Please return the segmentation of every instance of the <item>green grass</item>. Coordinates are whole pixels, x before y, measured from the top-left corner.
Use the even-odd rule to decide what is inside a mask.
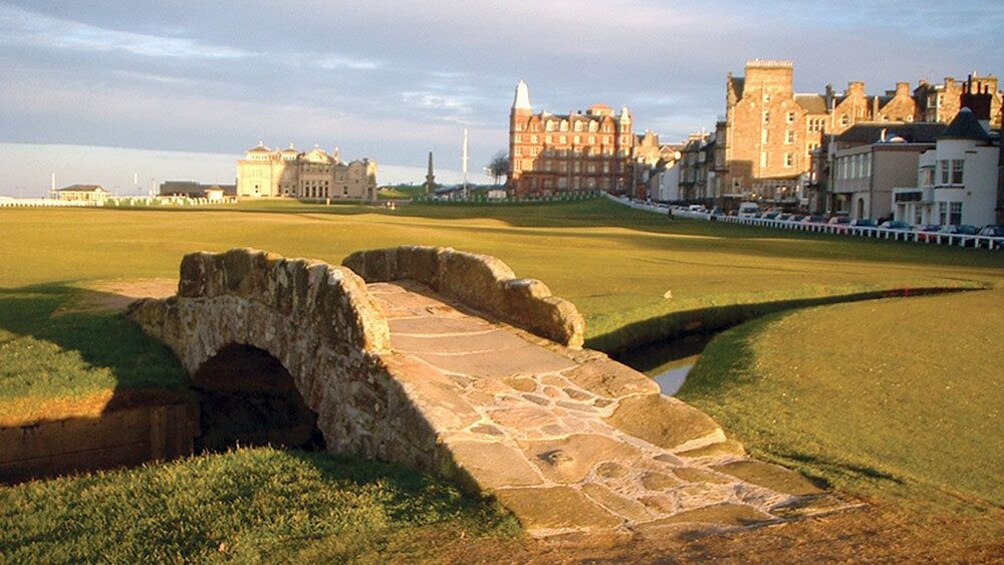
[[[843,490],[867,496],[898,500],[911,507],[955,501],[1004,507],[1004,486],[999,479],[999,470],[1004,468],[1004,375],[1000,362],[1000,345],[1004,330],[1004,288],[991,291],[835,305],[768,317],[739,327],[719,336],[705,351],[678,396],[709,413],[754,454],[819,477]]]
[[[16,413],[62,397],[72,400],[100,391],[181,386],[185,377],[164,349],[109,312],[66,310],[83,287],[97,281],[177,276],[180,257],[195,250],[217,251],[245,246],[336,263],[355,250],[404,244],[441,245],[500,257],[520,275],[544,280],[556,295],[571,299],[586,315],[589,344],[611,348],[732,323],[771,311],[901,288],[997,288],[1004,279],[1004,255],[983,250],[953,249],[677,220],[593,200],[542,206],[516,205],[454,206],[412,204],[393,211],[356,204],[322,205],[275,201],[196,209],[0,209],[0,350],[0,402]],[[1002,503],[995,472],[1004,467],[999,432],[999,360],[988,356],[1004,340],[1000,290],[825,307],[801,313],[782,314],[733,329],[714,342],[683,391],[685,397],[710,413],[758,455],[792,465],[850,491],[919,503],[937,495],[968,497]],[[421,475],[327,458],[255,450],[124,472],[0,488],[0,554],[15,561],[106,560],[118,561],[211,560],[385,560],[396,551],[432,556],[441,541],[465,531],[508,536],[512,523],[456,494],[423,495],[400,481],[433,484]],[[915,376],[923,386],[892,387]]]
[[[470,536],[512,539],[520,536],[517,521],[496,504],[464,498],[456,488],[398,466],[369,462],[355,462],[326,455],[258,448],[115,472],[29,483],[0,490],[0,560],[24,563],[112,562],[117,563],[208,562],[390,561],[395,558],[426,559],[436,556],[437,544]]]
[[[556,295],[571,299],[586,315],[588,345],[612,351],[694,330],[727,326],[760,313],[863,293],[880,293],[888,289],[928,287],[968,287],[995,284],[1001,280],[1004,255],[983,250],[951,249],[809,234],[800,234],[697,221],[675,220],[596,199],[586,201],[545,205],[446,206],[413,204],[395,210],[350,203],[329,206],[291,201],[261,201],[203,209],[102,210],[0,209],[3,242],[0,247],[1,264],[17,266],[0,271],[0,285],[8,298],[41,285],[75,286],[96,280],[175,277],[182,255],[197,250],[220,251],[239,246],[255,247],[293,256],[316,258],[336,263],[355,250],[404,244],[440,245],[498,256],[519,274],[544,280]],[[10,327],[0,319],[0,326],[20,335],[32,334],[26,326]],[[115,370],[115,381],[129,387],[128,371]],[[92,322],[115,326],[114,320],[89,318]],[[40,395],[58,396],[63,389],[56,387]],[[116,328],[107,343],[119,342]],[[50,381],[33,379],[44,390]],[[43,324],[43,317],[35,316],[32,324]],[[40,338],[50,341],[60,330]],[[177,377],[160,375],[169,383]]]
[[[54,284],[15,290],[0,289],[0,423],[27,422],[88,414],[102,409],[109,399],[108,392],[117,393],[147,389],[180,391],[188,387],[188,378],[181,366],[166,347],[153,342],[119,313],[106,311],[84,312],[60,312],[61,307],[84,291]],[[79,399],[78,407],[65,403],[63,399]]]

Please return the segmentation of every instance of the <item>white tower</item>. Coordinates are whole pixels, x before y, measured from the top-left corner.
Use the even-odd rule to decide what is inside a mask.
[[[468,142],[468,129],[465,127],[464,132],[462,152],[462,171],[463,175],[462,180],[462,194],[465,201],[469,197],[468,180],[468,165],[469,161]]]

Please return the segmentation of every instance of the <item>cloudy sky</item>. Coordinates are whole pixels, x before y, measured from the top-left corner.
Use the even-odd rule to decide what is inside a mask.
[[[690,131],[711,127],[724,110],[726,72],[741,74],[745,60],[756,57],[794,60],[797,91],[820,92],[828,81],[841,90],[849,80],[864,80],[872,95],[893,87],[895,82],[963,78],[972,71],[1001,75],[1004,10],[999,0],[811,3],[798,1],[678,2],[652,0],[344,1],[26,1],[0,2],[0,194],[40,194],[48,188],[50,172],[57,172],[57,185],[95,181],[127,192],[137,177],[142,185],[170,178],[232,183],[237,157],[260,140],[271,146],[340,147],[343,158],[369,157],[381,163],[380,182],[421,181],[428,151],[435,151],[440,180],[456,179],[463,128],[471,130],[471,169],[479,169],[507,143],[507,120],[516,82],[527,80],[535,109],[563,113],[599,102],[632,108],[637,129],[658,131],[664,141],[678,141]]]

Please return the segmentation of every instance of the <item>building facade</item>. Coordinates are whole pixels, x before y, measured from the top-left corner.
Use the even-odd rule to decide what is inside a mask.
[[[237,192],[237,185],[215,184],[204,184],[193,181],[166,181],[160,184],[159,191],[160,196],[186,197],[189,198],[208,198],[214,200],[221,200],[226,197],[236,196]]]
[[[935,147],[920,155],[915,180],[911,187],[896,188],[893,192],[894,218],[913,224],[965,224],[980,226],[994,223],[996,219],[998,176],[1000,164],[1000,136],[991,136],[988,123],[983,125],[968,108],[963,108],[936,142]]]
[[[889,124],[868,122],[857,124],[834,138],[828,147],[830,151],[828,162],[829,212],[845,214],[854,219],[882,219],[892,217],[892,188],[914,185],[920,154],[934,147],[935,142],[947,128],[947,124],[920,122]],[[817,171],[810,169],[810,185],[818,180]]]
[[[898,82],[895,89],[876,96],[868,96],[863,82],[851,81],[842,94],[837,94],[829,84],[823,94],[794,92],[793,83],[793,63],[789,61],[750,60],[746,63],[744,76],[736,77],[729,73],[726,86],[726,116],[721,128],[716,128],[716,143],[725,161],[718,173],[714,189],[716,198],[723,200],[760,199],[779,200],[790,199],[795,194],[804,205],[803,189],[810,184],[813,152],[857,124],[867,122],[891,124],[925,121],[949,122],[958,114],[962,98],[969,89],[990,94],[990,122],[999,128],[1001,117],[1001,96],[996,77],[972,74],[964,84],[949,77],[942,86],[923,82],[912,91],[908,82]]]
[[[313,200],[343,199],[372,201],[376,199],[376,162],[365,159],[345,163],[340,158],[338,148],[331,154],[316,146],[310,152],[302,152],[291,146],[285,150],[271,149],[260,142],[258,146],[247,150],[245,158],[237,161],[237,196],[247,198],[291,198]]]
[[[110,192],[100,185],[94,185],[76,184],[56,190],[55,192],[57,200],[69,201],[92,202],[103,205],[110,195]]]
[[[629,194],[635,187],[635,139],[631,114],[626,106],[617,114],[607,105],[597,104],[585,111],[560,115],[547,112],[533,113],[527,85],[521,80],[517,86],[510,116],[509,141],[509,191],[515,196],[543,196],[570,192],[603,191],[615,194]]]

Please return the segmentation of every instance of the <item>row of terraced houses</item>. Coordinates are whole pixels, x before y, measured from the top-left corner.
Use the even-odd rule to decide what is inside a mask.
[[[660,144],[656,133],[638,134],[634,117],[626,106],[617,112],[602,104],[570,114],[533,113],[527,84],[519,82],[509,121],[510,190],[516,197],[596,190],[654,200],[699,203],[733,209],[741,201],[872,218],[902,216],[910,221],[950,222],[973,214],[950,212],[987,206],[979,218],[1000,216],[997,164],[1000,141],[1002,96],[996,76],[973,73],[963,81],[948,77],[939,84],[898,82],[893,89],[870,96],[863,82],[850,82],[841,93],[828,84],[822,93],[799,93],[794,90],[794,64],[789,61],[750,60],[742,76],[727,75],[725,93],[725,114],[708,133],[695,133],[679,144]],[[939,138],[946,142],[963,131],[982,157],[963,164],[964,158],[933,158]],[[981,186],[942,184],[941,165],[966,168],[965,178]],[[948,127],[967,106],[975,118],[953,128]],[[923,188],[915,205],[916,191],[895,201],[894,188]],[[934,183],[925,185],[930,164],[921,167],[922,162],[935,161]],[[872,178],[872,158],[877,160],[879,178]],[[975,189],[981,192],[978,198],[964,197]],[[887,173],[894,163],[897,175]],[[960,178],[949,173],[948,180]]]

